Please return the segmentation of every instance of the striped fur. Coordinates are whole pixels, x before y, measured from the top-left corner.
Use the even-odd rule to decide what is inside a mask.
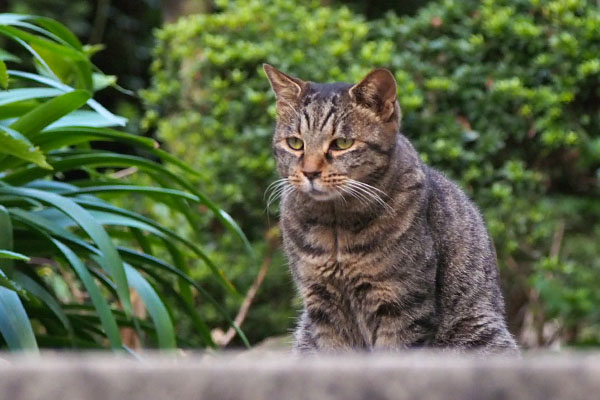
[[[281,178],[274,195],[281,195],[281,221],[285,249],[293,276],[305,305],[296,332],[296,350],[303,352],[335,351],[355,349],[374,350],[396,350],[423,346],[485,352],[519,351],[505,324],[503,299],[499,286],[495,251],[478,209],[457,186],[437,171],[423,164],[412,145],[399,131],[401,119],[393,76],[386,70],[377,69],[357,84],[320,84],[301,81],[265,65],[265,70],[276,94],[279,116],[273,141],[273,148]],[[332,143],[337,137],[354,140],[353,146],[345,150],[336,149]],[[301,150],[293,150],[286,140],[294,135],[305,144]]]

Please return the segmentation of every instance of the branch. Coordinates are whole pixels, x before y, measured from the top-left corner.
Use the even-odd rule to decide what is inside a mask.
[[[255,297],[265,278],[272,261],[272,257],[278,246],[280,238],[278,228],[273,228],[266,233],[268,246],[266,254],[258,273],[252,285],[249,289],[239,310],[233,322],[239,327],[242,325],[252,304]],[[235,336],[236,332],[233,327],[229,327],[226,333],[222,333],[217,330],[213,331],[213,340],[221,347],[227,346]]]

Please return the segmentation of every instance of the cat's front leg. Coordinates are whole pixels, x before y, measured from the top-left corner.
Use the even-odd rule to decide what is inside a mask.
[[[371,325],[372,336],[371,340],[373,350],[401,350],[409,348],[425,346],[430,343],[435,333],[436,319],[434,311],[428,300],[411,308],[402,306],[397,303],[383,303],[379,304],[372,315]]]
[[[294,333],[295,339],[293,349],[294,353],[308,354],[322,352],[331,352],[342,351],[351,349],[347,338],[343,337],[335,328],[328,323],[321,321],[315,321],[309,317],[309,314],[306,310],[301,316],[297,327]]]
[[[304,309],[296,333],[296,348],[300,351],[310,351],[314,348],[320,352],[331,352],[346,351],[354,348],[365,347],[352,321],[349,310],[345,310],[342,306],[340,295],[335,289],[315,282],[304,286],[301,290],[304,300]]]
[[[469,350],[484,354],[491,353],[498,353],[519,355],[519,351],[513,337],[508,331],[504,320],[500,316],[473,312],[454,318],[452,322],[443,327],[439,332],[436,339],[439,346],[453,348],[461,350]]]
[[[347,351],[356,346],[351,327],[349,325],[345,315],[338,309],[330,304],[316,303],[307,302],[304,314],[305,314],[306,328],[310,333],[316,347],[319,352],[332,352]]]
[[[316,353],[318,349],[318,347],[311,330],[311,325],[307,315],[304,311],[299,318],[298,324],[294,333],[293,353],[305,354]]]

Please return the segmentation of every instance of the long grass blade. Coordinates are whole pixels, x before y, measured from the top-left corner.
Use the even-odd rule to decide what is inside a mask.
[[[37,352],[38,347],[29,318],[17,293],[0,285],[0,331],[10,350],[27,350]],[[5,277],[4,273],[0,269],[0,275]]]
[[[21,272],[17,271],[13,275],[13,280],[24,289],[47,305],[50,310],[54,313],[66,330],[70,338],[74,339],[74,332],[69,320],[59,303],[52,294],[37,282]]]
[[[77,109],[86,103],[91,98],[91,93],[84,90],[76,90],[66,93],[47,101],[24,115],[9,126],[14,129],[27,136],[40,131],[53,122]]]
[[[16,292],[3,286],[0,286],[0,331],[10,350],[26,350],[37,351],[37,344],[30,321],[19,297]],[[0,233],[0,248],[11,251],[13,248],[13,228],[10,216],[6,208],[0,205]],[[11,275],[14,275],[13,270],[12,260],[3,258],[0,262],[0,276],[6,278],[5,270]]]
[[[0,259],[8,259],[25,261],[29,261],[30,259],[29,257],[20,253],[15,252],[6,250],[0,250]]]
[[[113,349],[120,349],[122,345],[120,334],[117,324],[106,300],[86,267],[77,255],[70,248],[60,241],[55,239],[50,239],[55,246],[60,251],[79,277],[86,290],[89,295],[104,329],[104,331]]]
[[[220,303],[213,298],[205,289],[177,268],[155,257],[140,253],[127,248],[119,247],[119,249],[124,259],[131,263],[142,266],[145,264],[159,268],[171,273],[178,277],[180,277],[191,285],[205,298],[216,307],[219,312],[236,331],[241,340],[248,347],[250,347],[249,341],[241,329],[234,322],[223,308]]]
[[[131,265],[125,264],[128,280],[133,288],[138,292],[144,303],[155,325],[158,338],[159,347],[163,349],[169,349],[176,348],[176,343],[173,325],[166,307],[154,289],[142,275],[134,268]]]
[[[102,254],[103,265],[114,279],[118,289],[120,299],[126,312],[131,315],[132,309],[127,281],[122,261],[111,239],[101,225],[96,222],[89,212],[71,200],[62,196],[56,194],[33,189],[8,187],[0,187],[0,194],[15,195],[34,199],[50,205],[56,208],[74,220],[92,239],[95,242]]]

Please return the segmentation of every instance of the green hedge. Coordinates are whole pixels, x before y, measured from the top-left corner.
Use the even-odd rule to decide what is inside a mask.
[[[153,86],[143,93],[148,109],[145,120],[172,151],[204,172],[198,185],[232,214],[259,248],[268,223],[262,191],[275,178],[270,143],[275,115],[274,99],[260,65],[266,61],[289,73],[312,81],[355,81],[375,66],[389,67],[396,74],[404,117],[403,131],[415,144],[424,159],[458,181],[482,208],[497,247],[513,332],[528,333],[526,344],[547,344],[557,339],[575,344],[600,342],[600,313],[592,306],[600,301],[600,293],[593,284],[599,281],[600,206],[598,184],[600,160],[600,13],[594,1],[573,0],[551,1],[522,0],[434,1],[412,18],[392,15],[368,22],[345,8],[322,8],[319,2],[267,1],[220,1],[221,13],[187,17],[158,31],[153,67]],[[291,287],[279,264],[279,281],[269,281],[273,289],[257,308],[257,315],[263,309],[279,310],[278,318],[265,320],[264,330],[247,332],[253,339],[289,328]],[[242,286],[252,279],[250,264],[237,254],[237,245],[224,234],[227,252],[215,252],[216,259],[228,264]],[[556,321],[560,329],[549,336],[542,333],[550,331]]]

